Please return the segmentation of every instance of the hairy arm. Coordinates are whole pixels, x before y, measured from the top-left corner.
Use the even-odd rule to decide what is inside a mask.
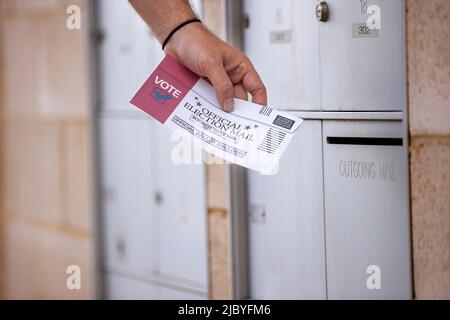
[[[160,43],[162,43],[168,35],[176,26],[185,21],[196,17],[196,16],[187,0],[129,0],[131,4],[142,18],[147,24],[155,35]]]
[[[208,79],[216,89],[217,97],[220,105],[227,111],[233,111],[233,97],[247,100],[247,93],[251,93],[253,102],[264,105],[268,104],[266,90],[262,81],[248,58],[240,51],[221,40],[210,32],[201,23],[191,23],[178,30],[172,37],[165,47],[165,52],[179,61],[192,71],[199,75]],[[129,0],[132,5],[156,36],[161,44],[174,28],[185,21],[196,17],[187,0]]]

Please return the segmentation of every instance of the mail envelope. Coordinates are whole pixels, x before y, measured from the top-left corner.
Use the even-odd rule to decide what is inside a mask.
[[[131,103],[144,111],[161,123],[170,128],[180,130],[192,138],[194,144],[202,148],[206,151],[225,160],[265,174],[272,174],[278,166],[279,159],[289,144],[303,120],[286,112],[280,111],[268,106],[264,106],[239,99],[234,99],[235,108],[233,112],[226,112],[221,109],[217,101],[215,89],[206,81],[189,70],[170,56],[166,56],[157,67],[132,99]]]

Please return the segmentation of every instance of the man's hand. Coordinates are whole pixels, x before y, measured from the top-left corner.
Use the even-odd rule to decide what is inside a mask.
[[[234,48],[211,33],[201,23],[190,23],[177,31],[171,38],[165,48],[165,52],[173,57],[195,73],[209,80],[216,89],[218,102],[227,111],[233,111],[233,97],[247,100],[249,92],[252,96],[252,101],[266,106],[267,100],[266,90],[258,74],[249,60],[242,52]],[[130,0],[131,4],[151,28],[161,44],[170,32],[180,23],[196,17],[187,0]]]
[[[251,94],[253,102],[264,105],[267,105],[267,99],[266,90],[258,74],[248,58],[240,51],[232,47],[209,32],[204,26],[199,23],[191,23],[176,32],[166,46],[165,52],[184,64],[189,69],[200,76],[207,78],[215,88],[217,92],[217,98],[220,105],[227,111],[233,111],[233,97],[247,100],[249,92]]]

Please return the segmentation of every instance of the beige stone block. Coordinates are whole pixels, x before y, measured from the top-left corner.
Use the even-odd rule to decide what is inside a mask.
[[[18,298],[27,299],[31,299],[38,294],[33,289],[39,285],[39,278],[34,278],[35,274],[36,262],[39,259],[35,244],[36,238],[34,230],[29,228],[21,228],[15,227],[9,222],[3,221],[4,225],[3,250],[4,267],[3,276],[4,281],[3,294],[5,299]]]
[[[4,191],[4,207],[6,213],[26,218],[54,224],[61,224],[61,180],[60,149],[61,145],[60,128],[55,124],[39,124],[28,122],[11,122],[4,124],[3,145],[3,155],[4,181],[3,185]]]
[[[56,15],[37,17],[33,20],[33,58],[36,105],[35,110],[38,117],[49,118],[84,118],[88,116],[88,85],[89,75],[86,57],[87,53],[86,40],[82,31],[78,30],[70,30],[66,28],[66,13]]]
[[[226,38],[225,20],[224,22],[225,16],[225,0],[203,0],[202,3],[203,17],[203,21],[208,27],[212,32],[222,39]]]
[[[88,87],[89,73],[87,61],[87,30],[69,30],[66,26],[67,13],[65,8],[73,3],[82,6],[82,15],[85,22],[87,14],[84,1],[36,1],[29,1],[18,1],[2,2],[2,10],[5,18],[0,20],[0,35],[3,39],[0,54],[1,63],[4,67],[2,74],[5,84],[3,102],[3,112],[8,116],[26,116],[30,117],[34,114],[44,118],[52,118],[83,117],[87,116],[89,100],[88,95]]]
[[[450,160],[450,137],[443,138],[435,137],[424,137],[420,138],[412,137],[411,154],[411,181],[413,241],[414,271],[415,296],[420,299],[432,299],[439,298],[450,299]]]
[[[207,166],[207,184],[208,206],[218,208],[228,208],[231,202],[230,197],[230,165],[222,164],[212,164]]]
[[[84,9],[88,6],[86,1],[91,1],[89,0],[0,0],[0,12],[3,11],[6,17],[28,16],[28,17],[38,15],[63,14],[66,12],[66,8],[71,5],[77,5]]]
[[[450,134],[450,42],[448,38],[448,30],[450,30],[450,0],[407,0],[407,38],[409,97],[409,112],[411,132],[413,135],[432,134]]]
[[[79,6],[82,10],[88,10],[89,4],[92,1],[90,0],[63,0],[59,2],[61,2],[64,10],[66,10],[67,7],[71,5],[75,5]]]
[[[33,94],[35,87],[33,76],[33,64],[31,52],[33,52],[32,35],[32,26],[30,21],[22,18],[15,19],[2,19],[0,22],[0,37],[2,40],[0,56],[2,68],[0,69],[3,80],[2,97],[0,97],[0,102],[2,105],[1,111],[4,116],[12,116],[31,117],[33,114]]]
[[[232,275],[230,239],[231,235],[229,221],[230,221],[227,209],[213,208],[208,209],[208,239],[209,275],[209,295],[211,299],[232,299]]]
[[[61,5],[59,0],[0,0],[4,10],[11,14],[16,14],[20,13],[22,14],[33,13],[37,13],[48,12],[54,10]]]
[[[92,245],[89,239],[75,234],[66,234],[57,230],[41,228],[31,224],[13,221],[9,221],[6,226],[5,239],[5,286],[6,299],[85,299],[92,298],[94,285],[93,281],[92,252]],[[66,286],[67,277],[66,270],[69,265],[78,265],[81,269],[81,290],[69,290]]]
[[[89,147],[87,128],[84,122],[79,124],[71,124],[64,127],[63,141],[64,149],[63,178],[64,188],[63,202],[64,210],[64,223],[70,227],[90,232],[92,229],[93,218],[91,214],[90,205],[91,188],[90,184]]]

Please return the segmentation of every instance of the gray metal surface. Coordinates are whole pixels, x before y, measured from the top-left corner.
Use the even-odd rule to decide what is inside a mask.
[[[231,214],[230,218],[231,232],[232,288],[232,299],[249,299],[248,258],[248,239],[247,200],[247,169],[237,165],[230,165],[230,194]],[[225,1],[226,35],[226,41],[235,47],[242,50],[243,42],[243,5],[241,0]]]
[[[117,0],[99,0],[98,5],[98,24],[99,30],[98,34],[99,40],[98,47],[99,93],[100,111],[109,110],[130,112],[129,101],[139,87],[146,79],[163,56],[160,46],[144,22],[138,15],[127,1]]]
[[[386,298],[411,298],[411,286],[407,138],[405,101],[404,0],[329,0],[329,16],[326,22],[318,22],[313,11],[318,1],[302,0],[257,1],[248,0],[243,3],[250,22],[244,33],[244,48],[260,73],[268,88],[269,102],[308,120],[299,130],[295,139],[281,160],[281,172],[273,177],[262,177],[250,172],[248,179],[249,209],[249,270],[251,298]],[[370,145],[389,141],[367,140],[369,145],[346,144],[328,144],[326,138],[333,135],[346,137],[403,138],[403,146]],[[380,10],[381,29],[368,34],[355,34],[368,20],[371,5],[377,5]],[[374,168],[376,178],[367,178],[340,176],[339,167],[340,162],[352,168]],[[374,289],[372,283],[367,284],[368,279],[373,280],[372,273],[378,267],[381,274],[381,289]],[[320,226],[315,218],[321,215],[326,215]],[[321,268],[318,258],[321,254],[326,260]],[[311,279],[310,285],[304,283],[305,279]],[[307,133],[314,127],[314,134]]]
[[[121,266],[134,272],[150,273],[193,282],[206,288],[207,278],[206,249],[206,226],[203,164],[175,165],[171,160],[172,141],[170,131],[155,125],[150,119],[124,119],[107,117],[100,120],[101,144],[102,182],[105,264],[113,266]]]
[[[250,297],[256,299],[324,299],[326,295],[323,199],[322,148],[321,121],[304,121],[298,133],[281,160],[279,172],[273,176],[264,176],[250,171],[248,177],[249,188],[248,192],[249,200],[249,255]]]
[[[202,165],[173,165],[170,158],[172,144],[170,131],[153,125],[152,121],[145,119],[111,119],[105,118],[100,121],[102,165],[102,183],[105,261],[107,266],[118,266],[131,270],[168,276],[194,282],[207,287],[205,196],[204,191],[204,173]]]
[[[141,120],[103,119],[100,122],[100,143],[103,211],[103,225],[105,260],[105,264],[123,264],[137,268],[153,270],[157,267],[155,256],[156,234],[157,226],[154,221],[156,217],[156,207],[153,200],[153,191],[155,187],[154,171],[152,171],[153,155],[151,148],[153,138],[150,120]]]
[[[146,278],[139,275],[130,275],[117,272],[107,272],[105,275],[105,282],[106,280],[108,291],[107,298],[115,300],[129,299],[144,300],[175,299],[185,300],[202,299],[206,299],[206,293],[202,293],[190,290],[181,286],[168,284],[163,282],[155,281]]]
[[[405,104],[405,38],[404,15],[405,9],[403,0],[346,0],[327,0],[330,12],[327,22],[318,22],[314,13],[318,0],[298,0],[256,1],[246,0],[243,7],[248,17],[249,25],[244,31],[244,50],[251,59],[269,89],[269,103],[281,109],[298,110],[350,111],[402,111]],[[355,25],[367,26],[367,20],[372,14],[364,10],[375,4],[380,8],[381,29],[372,31],[369,36],[354,36]]]
[[[129,298],[141,296],[159,298],[188,298],[180,288],[193,288],[196,293],[192,297],[206,297],[207,287],[207,256],[205,186],[204,168],[202,164],[185,164],[175,165],[172,160],[174,146],[180,146],[179,141],[172,141],[172,133],[128,103],[131,98],[163,56],[160,45],[151,34],[148,28],[126,0],[100,0],[98,4],[97,12],[99,19],[98,33],[99,103],[97,115],[99,124],[99,160],[101,193],[103,248],[104,252],[103,271],[120,271],[122,278],[104,276],[105,296]],[[170,290],[162,289],[153,294],[151,286],[147,283],[149,279],[164,288],[170,286]],[[192,151],[187,144],[187,154]]]
[[[177,141],[172,141],[171,131],[159,125],[154,126],[153,137],[157,143],[152,144],[153,175],[155,187],[153,197],[156,203],[156,217],[154,222],[157,234],[157,243],[154,247],[157,257],[158,271],[178,277],[205,284],[207,283],[207,254],[205,180],[204,165],[200,163],[194,164],[173,164],[172,156],[178,149],[173,149],[174,144],[180,146],[179,137]],[[182,145],[190,148],[191,152],[194,152],[194,145],[182,143]],[[162,196],[159,200],[154,197]],[[190,152],[186,150],[182,152]]]
[[[249,16],[249,26],[244,31],[244,49],[261,76],[268,90],[269,103],[281,109],[314,110],[320,110],[320,94],[319,41],[319,25],[314,14],[314,10],[317,0],[298,0],[250,1],[246,0],[243,5],[244,11]]]
[[[361,111],[370,110],[402,110],[405,103],[405,37],[404,16],[405,10],[403,0],[369,0],[365,1],[357,0],[328,0],[330,15],[328,21],[320,24],[320,48],[319,52],[320,70],[321,106],[323,110],[357,110]],[[366,13],[361,13],[366,7],[360,3],[367,3],[367,7],[371,5],[377,5],[380,9],[381,28],[378,32],[378,37],[362,38],[356,38],[352,36],[352,23],[366,23],[370,15]]]
[[[407,151],[407,146],[346,144],[329,144],[326,137],[341,137],[404,138],[402,122],[336,121],[323,121],[324,158],[324,177],[327,271],[328,297],[332,299],[411,299],[411,263],[410,250]],[[381,289],[375,289],[367,286],[367,280],[371,274],[369,266],[376,266],[380,268]]]
[[[292,114],[304,119],[332,120],[372,120],[401,121],[405,116],[405,112],[391,112],[393,111],[385,112],[363,112],[353,111],[355,112],[347,111],[292,111]]]

